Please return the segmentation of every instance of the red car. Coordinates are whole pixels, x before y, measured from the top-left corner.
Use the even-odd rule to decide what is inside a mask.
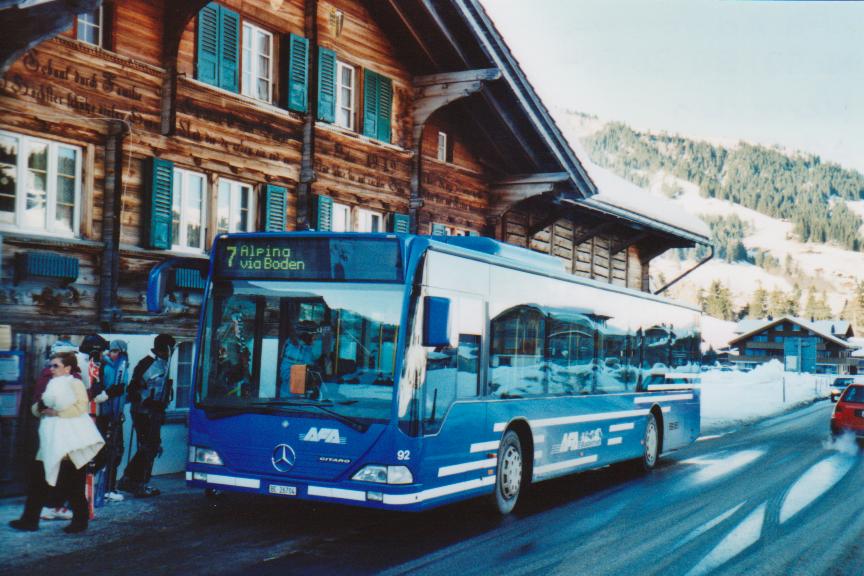
[[[831,422],[830,426],[832,435],[836,436],[841,434],[846,431],[854,432],[858,437],[864,437],[864,385],[858,384],[851,384],[845,390],[840,397],[835,407],[831,418]]]

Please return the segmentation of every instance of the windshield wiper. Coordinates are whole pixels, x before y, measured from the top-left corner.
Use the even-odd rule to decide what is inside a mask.
[[[342,414],[328,407],[334,405],[333,401],[320,402],[322,401],[299,400],[275,400],[253,403],[252,406],[257,407],[309,407],[316,408],[359,431],[364,431],[368,426],[361,421]],[[356,399],[343,402],[338,402],[339,405],[356,403]]]

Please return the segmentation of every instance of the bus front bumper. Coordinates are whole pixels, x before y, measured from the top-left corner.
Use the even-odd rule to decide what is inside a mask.
[[[494,475],[431,487],[420,484],[400,485],[390,485],[353,482],[336,483],[332,482],[302,481],[264,477],[254,477],[215,471],[186,470],[187,486],[259,494],[303,500],[328,502],[392,510],[418,511],[483,494],[491,493],[495,482]]]

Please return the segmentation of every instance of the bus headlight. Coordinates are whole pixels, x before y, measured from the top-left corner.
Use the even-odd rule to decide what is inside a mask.
[[[409,484],[413,482],[413,476],[408,468],[403,466],[367,465],[352,476],[353,480],[364,482],[370,482],[386,484]]]
[[[218,454],[215,450],[193,446],[189,446],[188,462],[222,466],[223,462]]]

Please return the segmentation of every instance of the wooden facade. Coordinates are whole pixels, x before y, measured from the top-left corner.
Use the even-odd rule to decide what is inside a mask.
[[[248,230],[264,230],[275,221],[284,230],[321,228],[323,210],[342,209],[349,227],[406,230],[422,234],[483,234],[559,257],[573,274],[645,291],[650,259],[670,247],[693,245],[692,239],[579,207],[578,201],[597,191],[477,2],[460,0],[221,0],[218,5],[199,0],[119,0],[102,4],[99,43],[82,37],[81,15],[50,11],[54,2],[20,11],[16,7],[0,9],[10,27],[20,28],[13,47],[0,54],[0,151],[0,235],[0,315],[12,328],[16,348],[27,352],[28,376],[38,372],[46,344],[61,335],[78,336],[92,332],[132,334],[170,333],[187,340],[194,337],[201,296],[200,286],[177,286],[169,292],[160,314],[147,313],[146,291],[149,272],[169,258],[184,258],[182,266],[200,266],[220,225],[220,206],[240,193]],[[178,231],[186,246],[177,246],[177,234],[168,235],[168,246],[154,248],[155,204],[154,161],[173,175],[174,196],[202,193],[192,208],[182,203]],[[44,200],[48,216],[66,207],[60,165],[74,163],[74,215],[68,231],[30,222],[30,203]],[[20,271],[24,253],[54,254],[78,262],[75,278],[41,276]],[[351,77],[349,96],[321,96],[333,66]],[[204,67],[211,39],[219,50],[214,78]],[[28,152],[45,145],[47,169],[33,166]],[[27,191],[26,178],[46,179],[44,197]],[[304,57],[305,84],[300,86],[294,62]],[[82,11],[100,5],[92,1],[78,3]],[[208,28],[208,9],[220,27]],[[323,119],[334,109],[343,120]],[[371,136],[370,118],[379,124]],[[251,58],[243,58],[246,40]]]

